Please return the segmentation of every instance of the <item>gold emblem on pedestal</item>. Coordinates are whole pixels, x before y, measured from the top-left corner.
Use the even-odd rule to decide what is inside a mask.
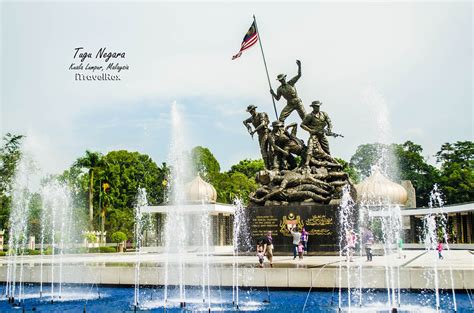
[[[290,230],[296,226],[301,229],[303,226],[304,228],[304,223],[299,215],[296,215],[292,213],[290,213],[286,216],[284,216],[280,223],[280,233],[285,236],[291,236]]]

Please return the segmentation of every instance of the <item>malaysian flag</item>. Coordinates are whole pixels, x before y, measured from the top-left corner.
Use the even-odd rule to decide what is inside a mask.
[[[232,57],[232,61],[233,60],[241,56],[242,52],[247,49],[253,46],[258,40],[258,34],[255,21],[254,21],[248,31],[245,35],[242,42],[241,47],[238,53]]]

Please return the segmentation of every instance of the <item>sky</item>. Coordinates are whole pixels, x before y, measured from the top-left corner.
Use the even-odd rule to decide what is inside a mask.
[[[175,100],[182,115],[182,129],[187,135],[187,146],[201,145],[210,148],[224,171],[242,159],[259,157],[258,141],[251,138],[241,122],[249,116],[245,109],[250,104],[257,105],[259,111],[267,111],[272,121],[275,117],[260,49],[256,44],[235,61],[230,58],[238,52],[242,38],[256,15],[272,86],[278,88],[277,74],[286,73],[290,78],[297,73],[296,60],[302,60],[302,77],[295,86],[307,110],[312,100],[323,101],[322,109],[332,118],[334,132],[343,134],[345,138],[330,138],[331,153],[348,161],[359,145],[372,142],[401,143],[410,140],[421,145],[429,162],[435,164],[434,155],[443,143],[473,139],[473,2],[436,3],[424,2],[304,2],[300,3],[280,2],[246,3],[201,2],[178,3],[164,2],[2,2],[1,6],[0,133],[27,134],[25,145],[45,173],[61,173],[88,149],[104,153],[121,148],[148,154],[159,164],[168,160],[171,132],[170,111]],[[125,59],[117,61],[129,65],[129,70],[121,72],[121,81],[75,81],[69,66],[79,61],[74,58],[75,47],[82,47],[94,56],[98,49],[105,47],[109,51],[125,52]],[[295,111],[286,121],[301,122]],[[279,112],[285,104],[283,99],[276,103]],[[306,140],[307,134],[299,127],[298,134]],[[90,63],[107,63],[90,58]]]

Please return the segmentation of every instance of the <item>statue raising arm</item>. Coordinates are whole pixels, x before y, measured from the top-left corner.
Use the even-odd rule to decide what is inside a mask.
[[[298,81],[301,76],[301,62],[300,60],[296,60],[296,63],[298,67],[298,71],[297,75],[288,81],[288,84],[292,85],[293,87],[297,81]]]

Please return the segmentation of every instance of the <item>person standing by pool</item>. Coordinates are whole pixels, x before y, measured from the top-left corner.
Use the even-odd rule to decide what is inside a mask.
[[[438,256],[440,260],[444,259],[442,255],[443,247],[443,245],[441,241],[439,241],[437,247],[438,252]]]
[[[293,253],[294,257],[293,260],[295,260],[298,254],[298,246],[301,240],[301,234],[299,231],[298,227],[293,227],[295,228],[291,228],[290,231],[293,237]]]
[[[264,253],[270,263],[270,267],[273,267],[273,262],[272,264],[273,258],[273,247],[272,232],[270,231],[268,231],[266,236],[264,239]]]
[[[304,249],[304,254],[307,254],[307,246],[309,234],[305,229],[306,228],[302,228],[301,237],[301,241],[303,245]]]
[[[372,246],[374,242],[374,237],[372,231],[369,229],[371,228],[366,228],[362,239],[365,248],[367,259],[367,261],[370,262],[372,261],[373,254],[372,253]]]
[[[355,232],[352,230],[347,230],[346,233],[346,261],[353,262],[353,257],[355,249],[355,246],[357,239]]]

